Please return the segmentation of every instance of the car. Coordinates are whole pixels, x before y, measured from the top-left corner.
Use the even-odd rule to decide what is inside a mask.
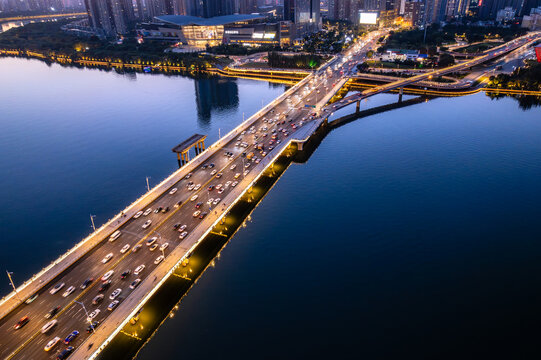
[[[118,230],[116,231],[110,236],[108,241],[111,242],[113,242],[121,236],[121,232],[122,231]]]
[[[100,285],[100,286],[98,290],[100,292],[102,292],[109,288],[110,284],[111,284],[112,280],[108,280],[104,282]]]
[[[175,194],[177,192],[178,188],[174,188],[168,193],[171,195]]]
[[[92,303],[93,305],[97,305],[103,300],[104,296],[103,294],[99,294],[93,298]]]
[[[49,291],[51,293],[49,294],[54,294],[58,292],[60,290],[65,286],[65,283],[60,283],[56,285]]]
[[[200,208],[203,204],[202,202],[198,202],[195,206],[196,209]]]
[[[101,281],[104,282],[109,280],[113,274],[114,272],[114,270],[111,270],[109,271],[102,276]]]
[[[147,240],[146,243],[145,243],[147,247],[153,245],[158,239],[158,237],[154,236],[156,237],[153,237]]]
[[[222,200],[220,198],[216,198],[215,200],[214,198],[213,204],[216,205]]]
[[[231,187],[235,187],[238,183],[238,181],[234,181],[231,185]]]
[[[210,174],[213,176],[217,174],[217,170],[215,169],[213,170],[212,170]]]
[[[95,321],[91,323],[87,328],[87,333],[91,333],[92,332],[98,327],[99,323],[98,321]]]
[[[154,212],[155,213],[157,214],[158,213],[162,210],[162,207],[159,207],[155,209]]]
[[[197,193],[196,195],[195,195],[190,198],[190,202],[191,200],[192,202],[196,200],[198,197]]]
[[[141,280],[140,278],[139,278],[135,280],[130,284],[129,288],[133,290],[134,289],[140,284]]]
[[[125,271],[120,275],[121,279],[125,279],[127,277],[131,274],[131,270],[127,270]]]
[[[147,229],[152,223],[152,220],[147,220],[142,226],[143,229]]]
[[[201,212],[202,211],[198,210],[194,212],[193,215],[194,218],[199,216]]]
[[[135,219],[139,218],[142,214],[143,216],[143,211],[139,211],[132,217]]]
[[[188,179],[194,174],[190,172],[190,173],[185,176],[185,179]]]
[[[203,164],[202,167],[202,169],[205,169],[209,166],[207,164]]]
[[[178,208],[182,203],[182,201],[178,201],[174,206],[176,208]]]
[[[120,301],[118,300],[113,300],[115,301],[111,302],[107,308],[107,310],[112,311],[116,308]]]
[[[183,232],[187,227],[187,225],[183,225],[179,227],[178,230],[179,232]]]
[[[109,298],[111,299],[109,300],[113,300],[117,298],[115,297],[119,297],[118,296],[122,291],[122,289],[118,288],[116,289],[111,293]]]
[[[58,306],[54,308],[53,308],[45,315],[45,319],[49,319],[56,315],[62,307]]]
[[[211,191],[216,187],[213,185],[209,185],[211,186],[208,186],[207,190],[210,191]]]
[[[158,265],[160,262],[164,260],[164,256],[162,255],[159,256],[155,259],[154,264]]]
[[[101,262],[104,264],[108,262],[113,257],[113,253],[110,253],[108,254],[103,258]]]
[[[211,205],[213,203],[214,199],[213,198],[209,198],[209,200],[207,202],[208,205]]]
[[[167,213],[169,211],[169,207],[164,207],[166,208],[162,208],[161,211],[163,213]]]
[[[187,186],[188,190],[190,191],[194,190],[195,186],[194,184],[191,184]]]
[[[96,309],[90,313],[87,318],[87,322],[90,322],[101,312],[100,309]]]
[[[202,212],[199,217],[199,219],[204,219],[208,213],[206,212]]]
[[[237,165],[235,164],[234,164],[230,166],[230,170],[234,170],[235,169]]]
[[[185,230],[184,232],[182,232],[179,236],[180,239],[184,239],[187,235],[188,234]]]
[[[215,166],[215,164],[214,163],[210,163],[209,166],[209,168],[214,168]]]
[[[145,266],[143,263],[142,265],[138,266],[134,271],[134,275],[138,275],[144,270]]]
[[[164,251],[169,245],[169,243],[165,242],[167,243],[162,244],[160,247],[160,251]]]
[[[217,173],[215,177],[219,179],[220,178],[221,178],[223,174],[220,172],[221,173]]]
[[[24,316],[15,324],[14,329],[17,330],[23,327],[29,322],[29,318],[28,316]]]
[[[89,278],[87,279],[81,284],[80,289],[84,290],[85,289],[94,281],[94,278]]]
[[[39,294],[38,293],[34,293],[33,295],[28,298],[25,302],[26,304],[30,304],[31,303],[38,298]]]
[[[131,245],[127,244],[125,245],[124,245],[122,249],[119,251],[123,254],[127,252],[130,248],[130,246]]]
[[[248,163],[245,164],[245,168],[247,168],[252,164],[248,162]]]
[[[70,286],[62,295],[62,297],[67,297],[72,294],[75,290],[75,286]]]
[[[156,243],[152,245],[148,248],[150,249],[148,250],[153,251],[160,245]]]
[[[51,329],[55,327],[58,321],[55,319],[54,319],[45,324],[41,329],[41,333],[45,334],[46,333],[50,331]]]
[[[138,251],[142,246],[142,244],[138,244],[134,246],[131,251],[134,253]]]
[[[79,335],[79,331],[75,330],[67,336],[64,341],[65,344],[68,345]]]
[[[61,339],[59,337],[55,337],[47,343],[44,348],[44,351],[50,351]]]
[[[228,181],[225,183],[225,187],[227,187],[231,185],[232,181]]]
[[[201,184],[197,184],[194,188],[194,191],[196,191],[201,188]]]
[[[241,175],[241,173],[236,173],[234,177],[236,179],[238,179]]]
[[[74,350],[74,347],[72,346],[70,346],[68,347],[60,353],[57,357],[58,360],[63,360],[69,357]]]
[[[144,216],[148,216],[152,211],[152,208],[149,208],[145,210],[143,214]]]
[[[222,189],[218,190],[218,193],[221,194],[225,191],[225,188],[220,188]]]
[[[219,185],[216,185],[215,189],[216,187],[216,190],[218,190],[222,188],[222,184],[217,184]]]

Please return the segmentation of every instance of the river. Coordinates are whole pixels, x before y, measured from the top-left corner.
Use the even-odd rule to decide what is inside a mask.
[[[222,359],[299,358],[325,359],[334,358],[525,358],[537,352],[541,271],[541,230],[539,226],[541,195],[541,107],[524,110],[514,98],[492,100],[481,93],[465,97],[433,99],[429,102],[361,119],[330,132],[306,164],[292,164],[219,257],[184,299],[174,318],[167,320],[140,353],[137,359],[174,358]],[[126,74],[48,65],[35,60],[0,58],[0,226],[2,230],[0,264],[13,273],[16,284],[25,280],[90,232],[90,213],[99,225],[146,191],[146,176],[153,186],[178,167],[171,147],[195,133],[208,134],[208,145],[249,116],[283,92],[286,87],[258,81],[140,74]],[[362,106],[371,106],[397,100],[397,95],[379,95]],[[3,295],[9,291],[7,277],[0,287]]]

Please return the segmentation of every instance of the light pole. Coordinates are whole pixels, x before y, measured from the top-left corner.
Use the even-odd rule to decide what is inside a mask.
[[[94,220],[94,217],[97,215],[94,215],[90,214],[90,218],[92,227],[94,232],[96,231]]]
[[[86,308],[84,304],[83,303],[78,301],[73,301],[76,303],[81,305],[85,313],[91,329],[92,329],[92,334],[94,331],[94,327],[88,313]]]
[[[146,177],[147,191],[150,191],[149,180],[150,177],[148,176]]]
[[[15,293],[18,300],[21,301],[21,300],[15,286],[13,282],[12,277],[13,272],[10,272],[6,270],[7,275],[9,279],[11,285]]]

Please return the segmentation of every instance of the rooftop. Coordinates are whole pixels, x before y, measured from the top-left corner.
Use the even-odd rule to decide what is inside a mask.
[[[246,21],[258,19],[263,19],[266,17],[258,14],[236,14],[234,15],[230,15],[220,16],[209,18],[204,18],[192,16],[176,15],[164,15],[155,17],[156,20],[180,26],[194,25],[205,26],[211,26],[224,25],[238,22],[242,21]]]

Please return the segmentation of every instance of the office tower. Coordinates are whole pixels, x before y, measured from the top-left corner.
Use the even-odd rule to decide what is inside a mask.
[[[85,0],[85,5],[87,10],[90,26],[102,33],[108,36],[112,36],[116,34],[124,34],[128,32],[129,28],[129,23],[135,19],[135,16],[131,0]]]
[[[235,12],[241,14],[249,14],[254,13],[258,11],[257,0],[237,0],[235,4]]]
[[[296,33],[296,37],[301,37],[311,32],[318,31],[321,27],[320,8],[320,4],[319,0],[284,0],[284,20],[291,21],[294,25]]]
[[[425,0],[416,0],[412,1],[406,1],[404,5],[404,12],[403,16],[406,22],[410,23],[413,26],[420,26],[424,24],[425,10]]]

